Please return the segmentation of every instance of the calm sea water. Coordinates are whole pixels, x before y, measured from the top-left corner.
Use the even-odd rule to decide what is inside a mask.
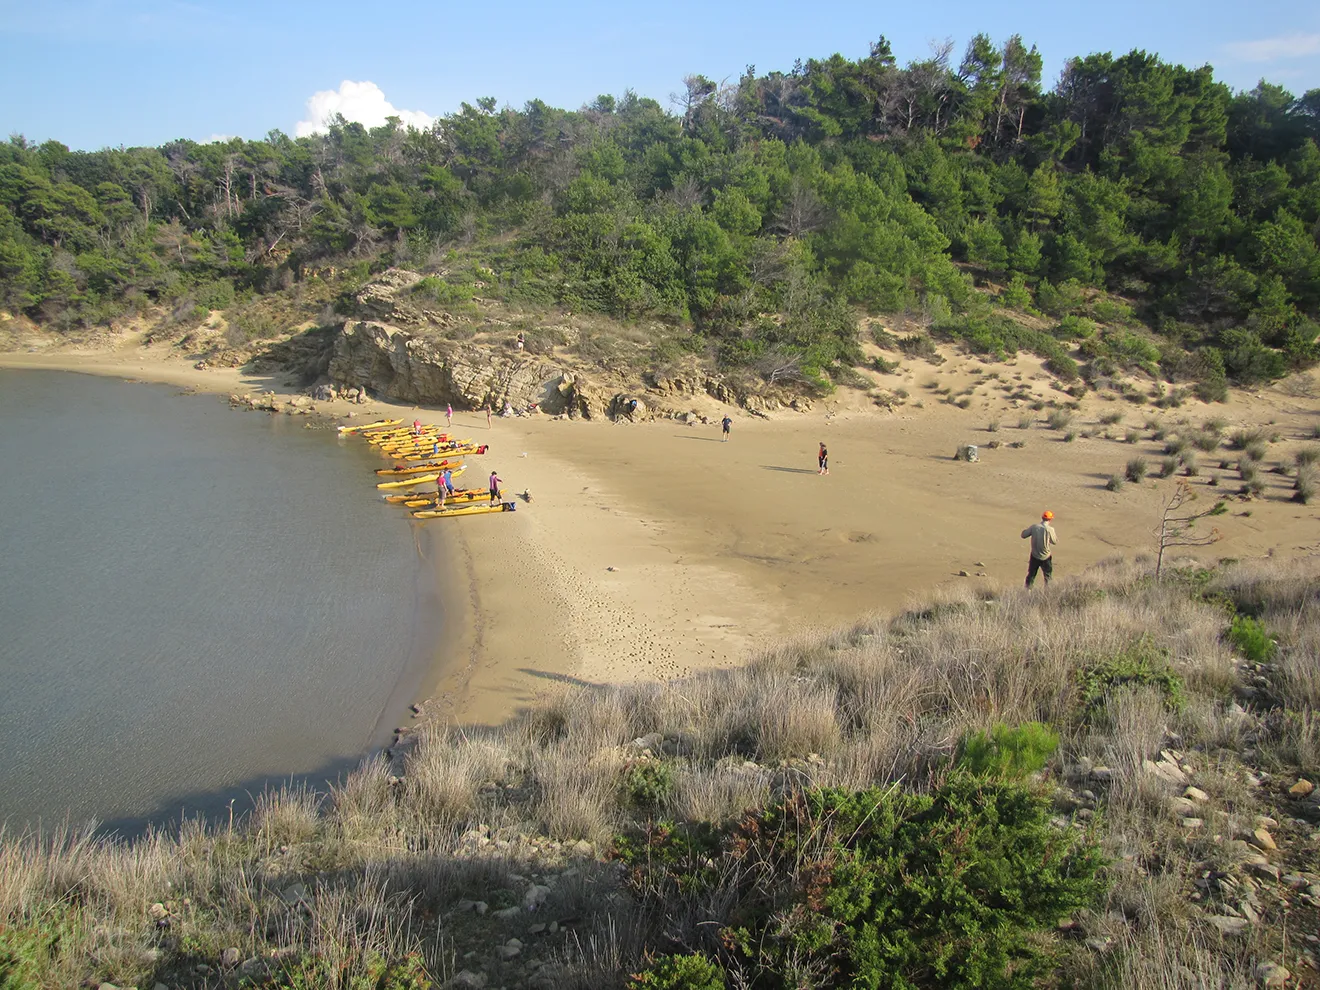
[[[213,814],[289,777],[332,778],[385,740],[419,684],[438,635],[438,607],[411,530],[400,511],[379,501],[370,468],[382,464],[359,442],[339,441],[332,431],[303,429],[306,419],[233,412],[214,396],[178,396],[173,389],[70,374],[0,370],[0,820],[15,826],[94,818],[128,830],[200,810]]]

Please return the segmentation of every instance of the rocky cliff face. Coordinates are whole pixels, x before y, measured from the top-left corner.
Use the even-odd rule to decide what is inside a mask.
[[[542,412],[590,419],[609,418],[646,419],[680,412],[684,397],[703,395],[758,413],[787,406],[798,409],[811,407],[809,400],[734,383],[717,374],[695,369],[684,375],[647,374],[636,379],[572,366],[570,361],[533,355],[501,344],[449,340],[436,330],[458,321],[452,316],[414,308],[405,291],[421,277],[414,273],[392,268],[367,285],[357,296],[359,318],[347,321],[333,338],[324,362],[325,375],[337,389],[365,388],[370,394],[401,403],[436,406],[450,403],[460,408],[502,410],[507,403],[519,411],[536,405]]]
[[[557,386],[564,371],[558,365],[525,355],[507,356],[492,352],[491,348],[415,334],[381,322],[365,320],[346,322],[336,338],[326,374],[338,388],[366,386],[372,394],[402,403],[436,405],[451,403],[462,408],[502,409],[506,401],[518,409],[536,404],[548,408],[560,396]]]

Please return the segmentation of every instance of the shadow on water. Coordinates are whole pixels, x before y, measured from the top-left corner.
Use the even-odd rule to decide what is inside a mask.
[[[181,821],[200,817],[217,826],[228,823],[232,815],[234,821],[251,812],[257,799],[266,791],[276,791],[283,787],[306,787],[323,796],[327,796],[331,786],[341,783],[348,774],[380,751],[374,750],[362,756],[340,758],[305,774],[255,776],[229,787],[177,795],[160,803],[156,808],[140,815],[123,816],[98,823],[95,834],[130,839],[140,837],[150,828],[170,830],[179,825]],[[49,830],[50,825],[43,822],[43,830]]]

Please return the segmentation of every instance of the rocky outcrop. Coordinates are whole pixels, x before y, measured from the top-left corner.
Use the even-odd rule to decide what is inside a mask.
[[[551,413],[577,393],[573,388],[564,393],[558,388],[564,372],[559,366],[525,354],[510,356],[482,347],[409,332],[377,321],[348,321],[336,338],[326,372],[336,389],[366,386],[373,395],[408,404],[441,405],[451,403],[462,408],[502,410],[506,402],[520,410],[536,404]]]

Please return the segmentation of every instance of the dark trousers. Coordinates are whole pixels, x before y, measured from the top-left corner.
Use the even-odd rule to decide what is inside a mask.
[[[1037,558],[1033,555],[1029,559],[1029,566],[1026,581],[1026,588],[1032,587],[1038,571],[1043,574],[1045,584],[1049,584],[1052,578],[1052,557],[1042,560]]]

